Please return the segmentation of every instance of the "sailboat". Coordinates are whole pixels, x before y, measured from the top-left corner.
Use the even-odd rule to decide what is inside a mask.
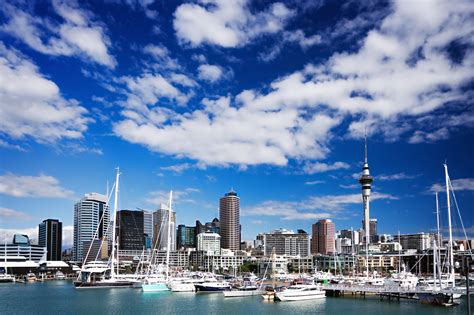
[[[110,262],[110,266],[99,262],[93,262],[85,263],[77,279],[74,283],[76,289],[93,288],[129,288],[133,286],[133,281],[132,281],[118,277],[119,271],[119,262],[116,238],[116,215],[118,207],[119,178],[121,174],[118,167],[116,175],[114,203],[112,241],[112,250]],[[97,229],[99,229],[100,225],[99,223]],[[92,241],[90,247],[93,245]],[[89,249],[88,253],[90,252],[90,248]],[[101,220],[103,220],[102,216]]]
[[[166,278],[160,273],[157,274],[149,272],[145,278],[142,284],[142,288],[143,292],[158,292],[169,291],[167,284],[169,280],[169,261],[170,255],[171,233],[171,225],[172,203],[172,191],[170,191],[169,200],[169,206],[167,220],[168,227],[167,228],[167,244],[166,249],[167,247],[166,258]],[[149,271],[151,270],[149,267]]]
[[[13,282],[15,282],[15,277],[12,275],[8,274],[7,269],[7,245],[5,241],[4,254],[4,273],[0,274],[0,283]]]

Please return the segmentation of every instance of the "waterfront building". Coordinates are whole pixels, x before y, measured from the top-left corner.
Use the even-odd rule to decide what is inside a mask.
[[[359,183],[361,184],[363,201],[364,216],[363,223],[364,234],[365,234],[364,240],[368,245],[370,242],[370,203],[371,185],[374,179],[370,174],[369,169],[367,154],[367,134],[365,138],[364,162],[361,176],[359,179]]]
[[[74,261],[82,261],[84,257],[84,251],[88,249],[83,247],[85,242],[90,242],[93,238],[98,240],[111,235],[112,229],[112,225],[109,224],[110,220],[109,207],[107,203],[107,196],[97,193],[88,193],[80,201],[76,203],[74,207],[73,256]]]
[[[323,219],[312,225],[312,249],[311,254],[321,254],[325,255],[330,253],[334,253],[336,251],[335,246],[335,224],[331,220],[327,219]]]
[[[400,244],[404,250],[409,249],[414,249],[420,251],[424,251],[431,248],[433,243],[434,238],[434,234],[426,233],[418,233],[414,234],[403,234],[394,236],[394,241],[400,243]]]
[[[116,226],[117,232],[116,232],[119,248],[119,249],[124,250],[143,250],[145,244],[144,221],[144,211],[119,210],[121,211],[117,211],[117,222]]]
[[[261,257],[258,261],[258,275],[263,276],[267,272],[267,277],[270,278],[277,276],[279,274],[284,274],[288,272],[288,257],[284,255],[273,254],[273,255]]]
[[[182,225],[178,225],[177,234],[177,248],[179,249],[194,248],[196,247],[196,227],[192,226],[187,226],[180,224]]]
[[[233,251],[236,251],[240,249],[240,243],[241,239],[240,230],[240,199],[235,191],[232,190],[226,193],[224,197],[220,198],[219,210],[220,218],[219,217],[220,225],[221,247],[225,249],[229,249]]]
[[[62,245],[62,224],[59,220],[53,219],[48,219],[40,223],[38,229],[38,245],[42,247],[46,247],[47,253],[47,261],[61,261]]]
[[[263,234],[263,241],[264,255],[271,255],[273,249],[277,255],[281,255],[296,256],[305,257],[310,255],[310,240],[309,235],[305,232],[301,230],[300,233],[294,233],[293,231],[284,229],[280,229]]]
[[[200,251],[205,251],[210,255],[219,255],[221,252],[220,243],[221,245],[221,237],[219,234],[215,233],[211,233],[205,232],[206,233],[201,233],[197,235],[197,250]]]
[[[223,271],[236,270],[243,264],[246,257],[241,255],[239,255],[232,251],[223,249],[219,255],[210,254],[206,251],[194,251],[190,252],[190,263],[194,270],[212,271],[223,270]]]
[[[348,248],[352,250],[352,240],[349,238],[342,238],[338,237],[337,239],[336,237],[335,244],[336,252],[339,253],[344,253],[345,250],[346,252],[347,253]],[[353,251],[349,251],[350,254]],[[343,250],[344,247],[344,252]]]
[[[313,256],[313,265],[315,270],[322,271],[332,271],[336,270],[338,274],[343,271],[352,272],[356,263],[356,256],[349,254],[343,255],[345,254],[339,255],[324,255],[318,254]]]
[[[143,226],[145,242],[145,248],[147,249],[151,248],[151,246],[153,235],[153,213],[149,211],[143,210],[142,209],[143,215]]]
[[[15,234],[13,238],[13,242],[10,244],[6,244],[6,247],[3,243],[0,247],[0,257],[7,257],[7,261],[32,261],[37,263],[41,261],[47,261],[47,248],[39,245],[31,244],[28,236],[21,234]]]
[[[154,233],[153,240],[153,248],[159,250],[165,250],[169,247],[170,251],[176,250],[176,213],[168,208],[165,204],[160,204],[159,209],[153,213],[153,226],[154,224],[153,233]],[[170,243],[168,246],[168,226],[170,226]],[[169,219],[171,221],[169,224]]]
[[[310,273],[313,271],[314,267],[313,260],[313,256],[308,256],[304,257],[289,257],[287,258],[288,262],[288,266],[289,272],[306,273]]]

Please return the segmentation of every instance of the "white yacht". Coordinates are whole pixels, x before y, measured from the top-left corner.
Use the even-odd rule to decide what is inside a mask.
[[[320,299],[325,298],[325,291],[321,289],[321,287],[317,285],[312,284],[308,285],[300,284],[302,285],[292,285],[285,289],[280,292],[276,292],[275,295],[276,299],[283,301],[296,301],[307,300]]]
[[[196,292],[205,292],[209,293],[216,292],[228,291],[231,289],[231,285],[226,281],[219,281],[215,279],[211,279],[213,280],[208,280],[205,282],[199,284],[195,284],[195,288]]]
[[[195,292],[196,288],[195,287],[196,284],[202,284],[205,280],[201,278],[196,279],[190,278],[186,279],[183,279],[179,281],[172,281],[169,286],[172,292]]]

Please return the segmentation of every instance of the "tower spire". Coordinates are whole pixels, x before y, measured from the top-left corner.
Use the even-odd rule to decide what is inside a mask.
[[[367,128],[365,128],[365,139],[364,154],[364,163],[367,164],[368,164],[367,151]]]

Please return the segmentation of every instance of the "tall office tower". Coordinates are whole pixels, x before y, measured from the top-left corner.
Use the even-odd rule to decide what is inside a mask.
[[[224,249],[229,249],[233,251],[236,251],[240,249],[240,242],[241,238],[240,231],[240,199],[235,191],[232,190],[226,193],[224,197],[220,198],[220,206],[219,210],[220,216],[220,224],[221,246]]]
[[[62,252],[62,223],[58,220],[52,219],[48,219],[39,224],[38,233],[38,245],[42,246],[47,248],[47,261],[60,261]]]
[[[205,232],[197,235],[197,250],[200,251],[205,251],[209,253],[207,254],[214,255],[220,255],[221,251],[220,244],[221,240],[221,236],[219,234],[210,232]]]
[[[180,224],[182,225],[178,225],[177,232],[177,247],[178,249],[185,248],[192,248],[196,247],[196,237],[197,239],[196,231],[196,227],[192,226],[187,226]]]
[[[96,239],[102,239],[108,235],[108,230],[111,230],[109,208],[107,204],[107,196],[97,193],[91,193],[84,196],[74,207],[74,216],[73,257],[74,261],[82,261],[87,253],[88,248],[84,248],[84,242],[91,242],[93,238]]]
[[[117,212],[117,216],[116,233],[120,251],[121,250],[142,250],[145,245],[144,232],[144,220],[142,211],[121,210]]]
[[[328,219],[323,219],[325,220],[320,220],[316,223],[312,225],[312,247],[311,245],[312,254],[317,254],[317,253],[326,255],[330,253],[335,253],[335,225],[332,221]]]
[[[362,174],[359,180],[360,185],[361,183],[363,201],[364,209],[364,224],[363,228],[365,232],[365,241],[368,245],[370,242],[370,226],[369,228],[370,220],[370,210],[369,205],[370,203],[371,185],[374,179],[370,174],[369,169],[367,155],[367,134],[365,138],[364,162]]]
[[[145,248],[149,249],[151,247],[153,235],[153,213],[149,211],[143,210],[142,209],[143,214],[143,218],[144,236]]]
[[[168,247],[168,226],[170,226],[170,245],[170,250],[176,250],[176,212],[172,211],[164,204],[160,204],[159,209],[153,213],[153,234],[154,232],[153,241],[153,248],[160,250],[166,250]],[[171,223],[168,222],[170,217]]]

